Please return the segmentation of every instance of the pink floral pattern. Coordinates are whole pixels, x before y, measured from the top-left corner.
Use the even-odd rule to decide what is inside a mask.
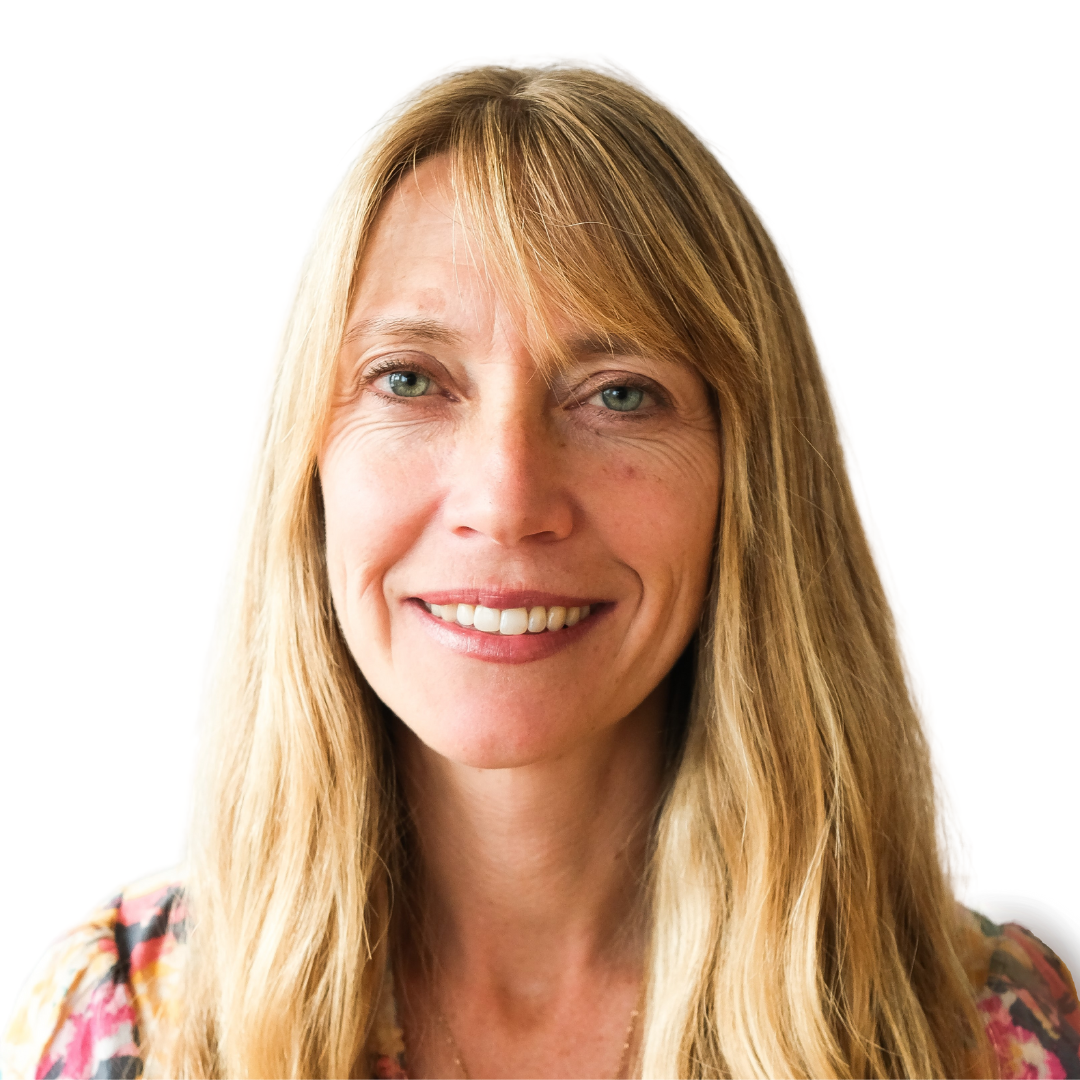
[[[1060,959],[1036,937],[1017,924],[996,925],[973,912],[965,912],[969,947],[969,977],[978,989],[976,1004],[985,1019],[986,1030],[997,1059],[1001,1078],[1080,1077],[1080,1006],[1070,973]]]
[[[144,882],[120,894],[52,947],[29,982],[6,1035],[0,1055],[0,1078],[136,1078],[156,1071],[147,1050],[154,1045],[156,1032],[175,1022],[186,935],[184,893],[174,877]],[[1080,1006],[1069,971],[1050,949],[1017,924],[995,925],[977,914],[959,907],[961,952],[1002,1078],[1080,1078]],[[405,1080],[407,1075],[402,1034],[397,1022],[392,980],[388,973],[368,1044],[369,1075],[387,1080]]]
[[[169,1024],[176,1012],[176,996],[185,940],[185,909],[181,890],[172,874],[143,882],[114,898],[50,948],[28,983],[5,1036],[0,1057],[0,1076],[7,1078],[122,1078],[143,1076],[146,1064],[144,1051],[160,1024]]]

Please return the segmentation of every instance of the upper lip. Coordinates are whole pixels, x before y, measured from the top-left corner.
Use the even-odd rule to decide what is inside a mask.
[[[426,590],[413,596],[432,605],[444,605],[452,603],[479,605],[500,610],[538,606],[549,607],[557,606],[568,607],[594,605],[606,602],[600,598],[580,594],[558,593],[537,589],[510,589],[498,587],[465,587],[452,589]]]

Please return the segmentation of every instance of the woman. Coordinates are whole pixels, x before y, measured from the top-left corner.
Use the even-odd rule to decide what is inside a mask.
[[[807,329],[781,262],[752,210],[712,156],[677,119],[637,89],[594,71],[484,69],[458,74],[424,91],[395,116],[340,188],[306,270],[284,348],[244,549],[187,872],[129,890],[51,951],[15,1019],[6,1050],[10,1075],[371,1076],[839,1076],[1080,1075],[1078,1005],[1068,973],[1054,954],[1018,926],[997,927],[955,905],[941,864],[927,747],[906,688],[887,605],[854,507],[828,398]]]

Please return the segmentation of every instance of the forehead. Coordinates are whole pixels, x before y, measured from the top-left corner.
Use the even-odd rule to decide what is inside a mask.
[[[354,307],[391,302],[405,294],[421,293],[421,298],[432,289],[449,288],[452,293],[466,286],[473,292],[478,286],[491,287],[477,231],[460,201],[455,196],[449,168],[442,159],[432,159],[405,173],[387,196],[375,220],[358,269]],[[435,301],[435,296],[426,296],[428,302]]]
[[[506,335],[522,343],[546,375],[571,364],[581,353],[637,354],[696,367],[676,333],[625,290],[627,274],[612,274],[613,268],[588,241],[587,231],[551,223],[537,236],[507,210],[505,201],[478,196],[476,178],[447,154],[435,156],[406,171],[387,195],[374,220],[357,271],[345,341],[355,341],[370,326],[424,322],[439,335],[444,327],[460,340]],[[578,272],[572,277],[565,272],[568,258]]]
[[[601,347],[604,351],[626,351],[627,340],[597,332],[556,302],[546,304],[543,313],[529,315],[529,301],[501,269],[483,235],[484,229],[456,192],[448,161],[436,157],[407,172],[389,193],[374,222],[358,271],[346,342],[372,334],[421,337],[456,344],[468,339],[491,338],[497,331],[531,343],[535,360],[545,368],[570,354]]]

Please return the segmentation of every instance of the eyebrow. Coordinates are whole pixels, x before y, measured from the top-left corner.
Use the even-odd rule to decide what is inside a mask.
[[[568,351],[574,355],[593,355],[598,354],[636,356],[643,355],[644,351],[641,345],[629,338],[613,334],[592,334],[572,338],[567,343]]]
[[[345,334],[343,342],[349,343],[361,337],[379,334],[397,337],[405,337],[435,342],[448,345],[459,346],[465,341],[462,335],[448,326],[434,319],[411,317],[381,316],[363,320],[352,326]]]
[[[458,347],[462,346],[465,340],[462,334],[436,319],[407,316],[376,316],[358,322],[347,331],[342,343],[350,343],[362,337],[376,335],[418,339]],[[631,339],[617,335],[597,334],[587,334],[574,337],[565,343],[569,354],[575,356],[602,355],[641,355],[643,351],[641,345]]]

